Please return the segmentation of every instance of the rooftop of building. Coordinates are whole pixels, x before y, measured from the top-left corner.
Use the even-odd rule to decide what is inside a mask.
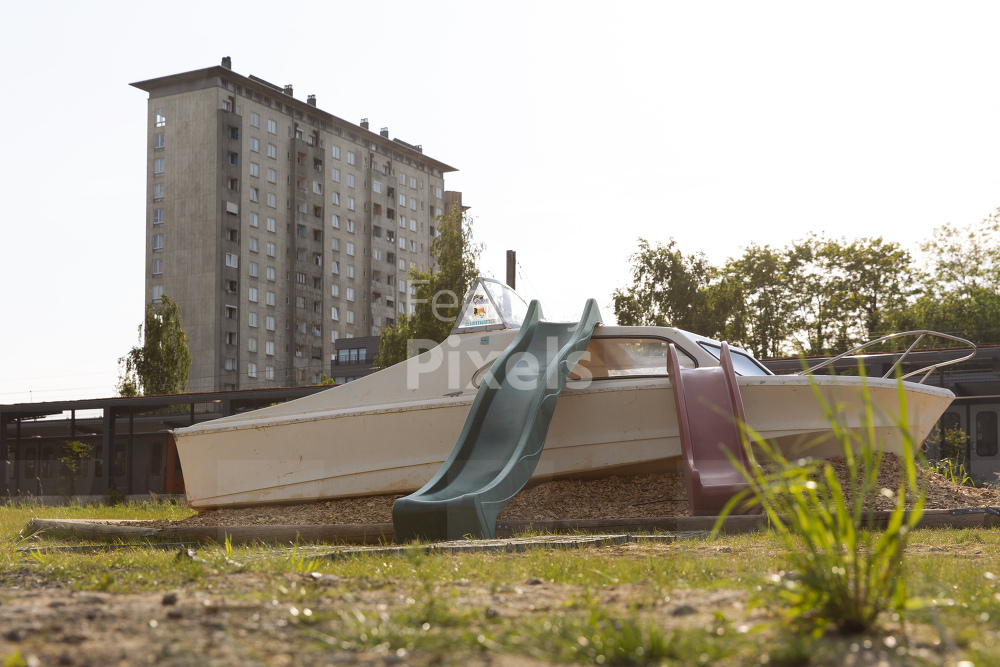
[[[153,97],[156,92],[166,89],[176,89],[182,86],[219,77],[241,85],[245,88],[258,91],[264,95],[275,95],[282,104],[324,121],[349,129],[359,136],[388,150],[395,150],[417,161],[425,163],[444,173],[458,171],[454,167],[425,155],[421,146],[412,144],[397,138],[389,139],[387,127],[377,133],[369,130],[367,118],[360,124],[352,123],[317,107],[315,95],[309,95],[306,102],[294,97],[293,85],[278,86],[254,75],[245,76],[232,71],[230,57],[224,57],[221,65],[174,74],[131,83],[130,85],[147,92]]]

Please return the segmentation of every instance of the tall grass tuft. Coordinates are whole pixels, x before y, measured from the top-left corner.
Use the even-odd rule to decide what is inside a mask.
[[[784,543],[791,572],[772,575],[769,590],[774,591],[786,606],[787,619],[818,638],[832,626],[844,634],[863,632],[875,625],[882,611],[903,609],[907,603],[903,564],[908,535],[921,519],[925,497],[917,482],[917,448],[907,429],[907,407],[902,382],[898,383],[899,416],[896,422],[903,434],[901,482],[895,490],[878,488],[877,481],[882,455],[876,435],[873,407],[867,382],[863,380],[859,420],[861,428],[848,430],[846,406],[829,404],[813,382],[813,391],[842,450],[848,472],[846,489],[841,485],[832,465],[826,461],[788,461],[777,449],[750,431],[749,435],[763,455],[764,468],[745,472],[749,489],[731,500],[722,513],[723,517],[742,503],[759,505]],[[865,514],[875,509],[875,499],[881,495],[890,498],[894,504],[884,531],[866,529]]]

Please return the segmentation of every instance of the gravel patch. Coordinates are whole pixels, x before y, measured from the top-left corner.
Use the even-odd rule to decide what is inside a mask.
[[[684,478],[680,472],[631,476],[615,476],[594,480],[566,480],[543,483],[524,490],[514,497],[499,516],[499,521],[597,519],[608,518],[650,518],[689,515]],[[201,513],[178,522],[151,522],[154,527],[355,524],[392,523],[392,503],[402,495],[383,495],[369,497],[342,499],[295,505],[277,505],[215,510]],[[1000,506],[1000,491],[954,485],[941,475],[918,468],[920,481],[927,490],[926,509],[936,509]],[[897,490],[900,478],[900,461],[894,454],[888,454],[883,459],[878,479],[879,487]],[[829,460],[842,484],[847,486],[847,468],[843,457]],[[891,509],[893,500],[880,495],[876,500],[876,510]]]

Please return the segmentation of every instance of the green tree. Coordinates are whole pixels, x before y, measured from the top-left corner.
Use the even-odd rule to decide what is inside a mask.
[[[818,355],[846,351],[848,344],[847,328],[844,322],[848,299],[846,274],[840,266],[840,258],[843,253],[842,246],[838,241],[812,235],[806,239],[794,242],[786,250],[788,262],[789,297],[794,307],[791,323],[791,342],[796,351],[808,355]]]
[[[71,496],[75,492],[77,480],[82,476],[82,469],[81,462],[90,458],[92,446],[83,442],[74,440],[65,442],[62,455],[57,459],[61,462],[60,483],[64,495]]]
[[[478,275],[477,263],[483,247],[473,242],[472,219],[456,204],[449,212],[437,218],[437,234],[430,247],[431,264],[423,271],[414,268],[409,271],[409,280],[416,290],[416,309],[412,315],[404,314],[398,317],[393,327],[385,327],[381,330],[379,351],[374,361],[376,367],[384,368],[405,360],[419,351],[410,341],[432,341],[436,344],[446,339],[460,313],[463,298]]]
[[[719,303],[726,301],[725,296],[732,295],[722,286],[714,295],[709,291],[716,272],[702,253],[685,256],[677,247],[675,240],[671,238],[666,247],[658,243],[653,248],[646,239],[639,238],[639,250],[628,258],[632,266],[632,284],[624,289],[616,289],[613,293],[613,303],[617,322],[624,326],[671,326],[708,336],[716,335],[725,323],[717,317]]]
[[[795,303],[791,296],[789,271],[791,263],[787,253],[751,243],[740,258],[728,261],[723,271],[725,277],[709,290],[714,299],[714,310],[727,312],[722,334],[724,338],[749,350],[757,357],[776,357],[785,351],[792,332]]]
[[[911,254],[895,242],[884,242],[882,237],[856,240],[842,246],[841,255],[837,259],[845,275],[844,294],[846,298],[845,323],[848,333],[856,343],[876,338],[887,333],[887,329],[908,306],[908,300],[918,292]]]
[[[139,326],[139,338],[143,345],[131,349],[129,353],[118,360],[120,365],[118,392],[120,396],[157,395],[179,393],[185,390],[192,360],[188,347],[188,338],[182,327],[177,304],[164,294],[159,305],[150,304],[146,306],[144,326]]]
[[[898,328],[936,330],[966,338],[978,344],[1000,344],[1000,210],[978,224],[962,226],[948,224],[934,230],[932,237],[921,245],[925,269],[920,276],[922,287],[921,294],[907,310],[899,315],[896,324]]]

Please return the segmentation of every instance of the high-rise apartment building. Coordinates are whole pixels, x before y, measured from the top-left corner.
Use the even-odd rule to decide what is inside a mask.
[[[371,133],[366,119],[357,126],[318,108],[312,94],[304,101],[294,98],[292,86],[278,87],[259,78],[233,73],[229,57],[221,65],[130,84],[149,93],[148,111],[146,303],[157,303],[165,293],[178,303],[193,359],[188,391],[214,390],[313,383],[331,369],[337,338],[373,336],[412,308],[407,277],[410,267],[427,268],[437,217],[460,200],[460,193],[445,192],[443,177],[454,168],[423,154],[421,146],[390,138],[387,128]]]

